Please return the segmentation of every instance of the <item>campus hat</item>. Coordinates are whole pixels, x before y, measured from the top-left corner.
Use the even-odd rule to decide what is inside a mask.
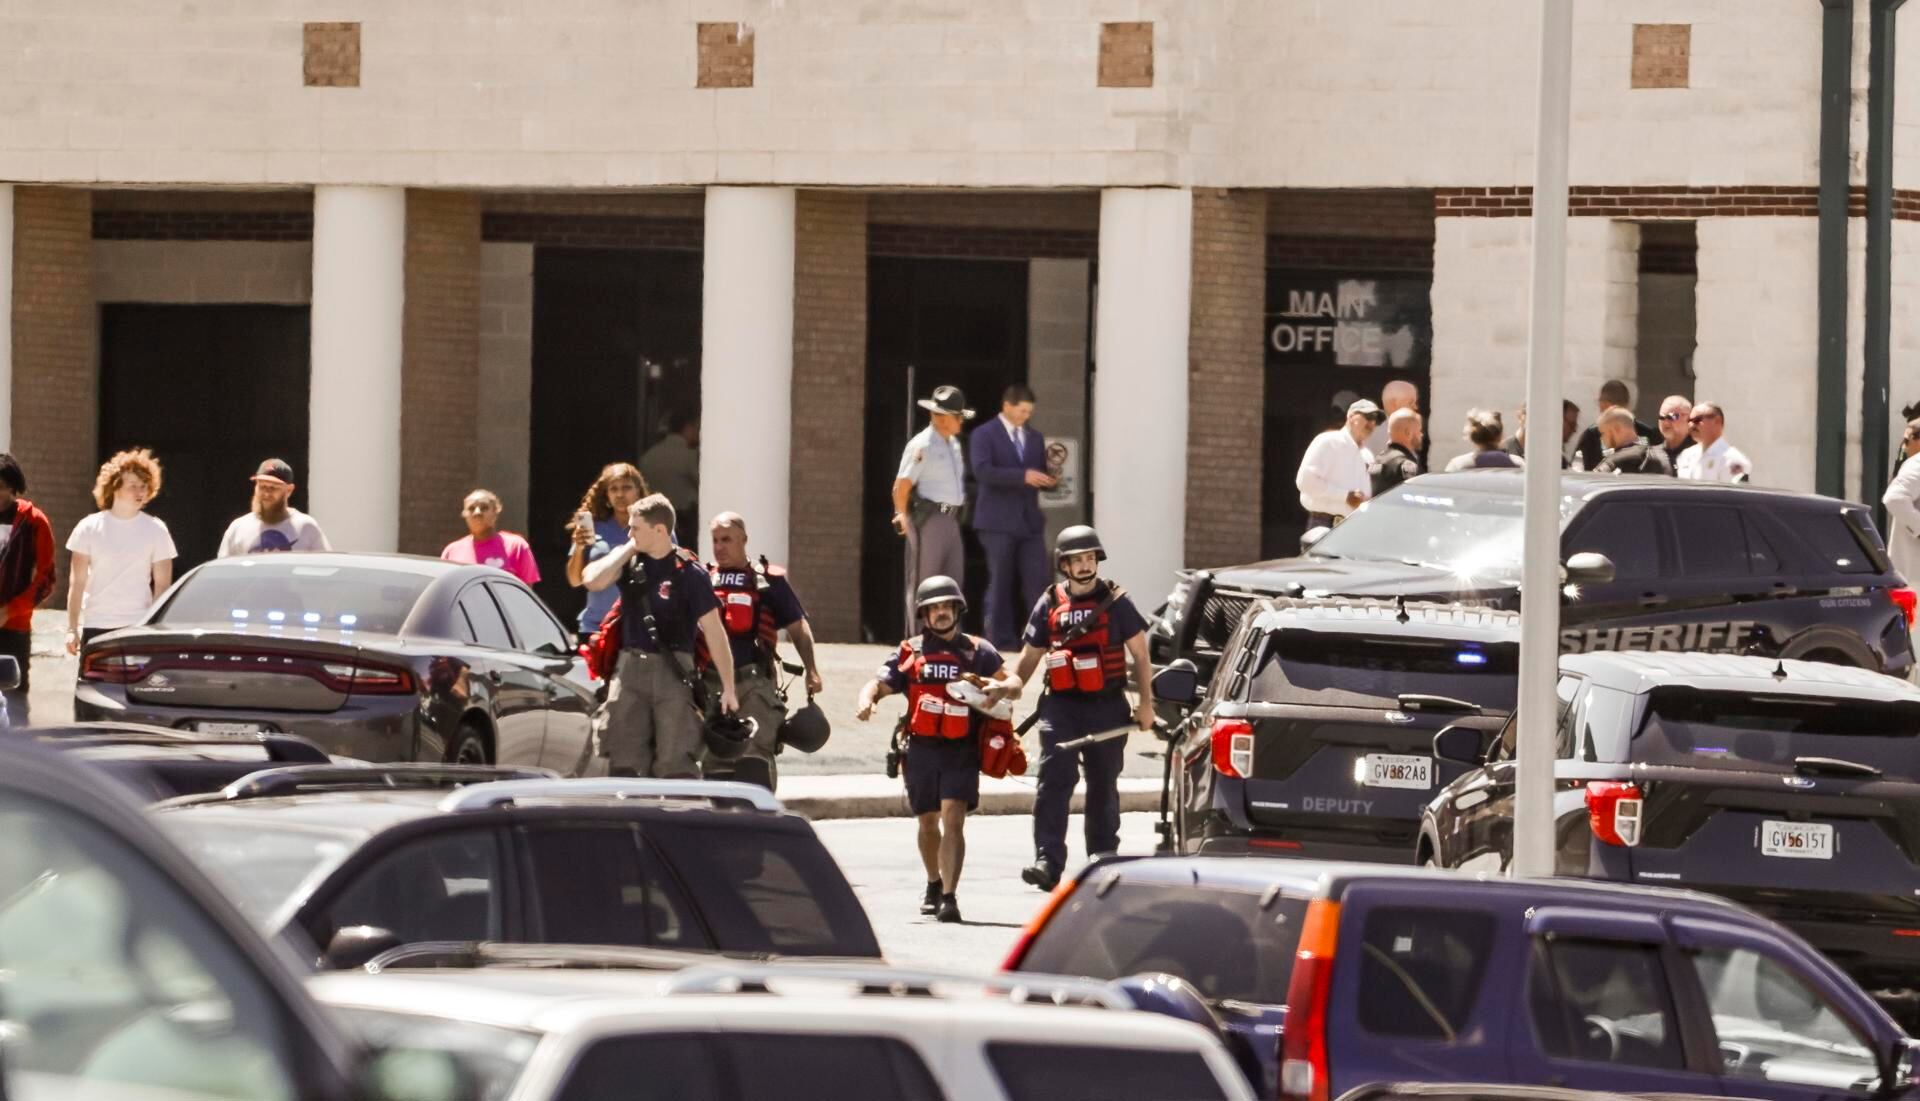
[[[1349,405],[1346,412],[1349,417],[1356,414],[1362,414],[1366,416],[1373,422],[1377,424],[1385,421],[1385,414],[1376,404],[1367,399],[1359,399]]]
[[[292,467],[283,460],[275,458],[264,461],[250,480],[257,482],[264,482],[283,485],[293,484],[294,478]]]
[[[964,393],[957,387],[949,385],[935,387],[930,398],[918,400],[917,404],[923,409],[933,412],[960,416],[964,419],[973,419],[976,410],[967,407]]]

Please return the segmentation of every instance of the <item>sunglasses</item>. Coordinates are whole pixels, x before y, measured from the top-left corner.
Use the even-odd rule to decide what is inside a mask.
[[[1682,420],[1683,416],[1678,413],[1663,413],[1658,415],[1658,420],[1665,422],[1676,422]]]
[[[1688,423],[1695,425],[1699,424],[1707,420],[1714,419],[1714,415],[1710,414],[1705,414],[1701,415],[1695,415],[1688,418]]]

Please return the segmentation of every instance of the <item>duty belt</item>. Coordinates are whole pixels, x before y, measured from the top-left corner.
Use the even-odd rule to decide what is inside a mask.
[[[923,498],[921,500],[924,507],[938,514],[949,514],[961,511],[964,506],[959,504],[948,504],[930,501]]]

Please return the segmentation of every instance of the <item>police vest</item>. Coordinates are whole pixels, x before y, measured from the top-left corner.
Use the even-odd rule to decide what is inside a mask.
[[[1109,581],[1080,597],[1071,596],[1065,583],[1058,583],[1050,590],[1047,617],[1049,649],[1045,659],[1050,690],[1056,693],[1102,694],[1125,687],[1125,648],[1111,637],[1111,602],[1106,598],[1109,592],[1119,595]]]
[[[755,638],[757,654],[762,662],[771,660],[777,648],[778,628],[766,594],[771,585],[769,578],[779,568],[770,565],[763,556],[757,568],[752,566],[736,569],[724,569],[712,563],[707,564],[714,595],[720,606],[722,621],[729,636],[736,639]]]
[[[945,686],[960,679],[972,664],[978,645],[972,636],[962,634],[957,637],[958,651],[925,652],[922,636],[916,636],[901,643],[897,667],[907,680],[908,729],[912,735],[956,739],[965,738],[973,729],[973,708],[948,696]]]

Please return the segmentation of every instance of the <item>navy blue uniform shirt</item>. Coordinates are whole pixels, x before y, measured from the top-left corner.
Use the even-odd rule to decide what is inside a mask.
[[[705,567],[697,563],[688,562],[676,552],[657,560],[640,553],[623,568],[620,582],[622,613],[622,640],[625,648],[657,653],[657,643],[641,622],[648,606],[642,599],[642,585],[650,603],[660,641],[674,650],[692,651],[699,619],[718,607]]]
[[[982,676],[992,676],[1002,668],[1004,663],[999,651],[987,640],[975,638],[971,662],[962,670]],[[876,679],[896,693],[905,693],[909,685],[908,677],[899,669],[901,652],[897,648],[885,661],[876,674]],[[921,654],[928,655],[959,654],[962,636],[957,634],[953,640],[943,639],[929,631],[921,635]]]
[[[783,630],[791,627],[805,617],[805,610],[784,573],[769,572],[766,589],[759,592],[759,599],[771,613],[774,625]],[[709,575],[720,587],[754,592],[757,587],[756,570],[748,567],[739,569],[716,569]],[[753,631],[739,636],[729,631],[729,640],[736,669],[758,661],[757,636]]]
[[[1109,645],[1120,646],[1147,630],[1147,624],[1129,596],[1122,595],[1108,608],[1109,626]],[[1051,634],[1048,624],[1048,615],[1053,604],[1054,586],[1050,586],[1040,597],[1030,615],[1022,640],[1025,644],[1044,650],[1051,646]],[[1104,599],[1113,582],[1100,580],[1089,598],[1097,602]]]

